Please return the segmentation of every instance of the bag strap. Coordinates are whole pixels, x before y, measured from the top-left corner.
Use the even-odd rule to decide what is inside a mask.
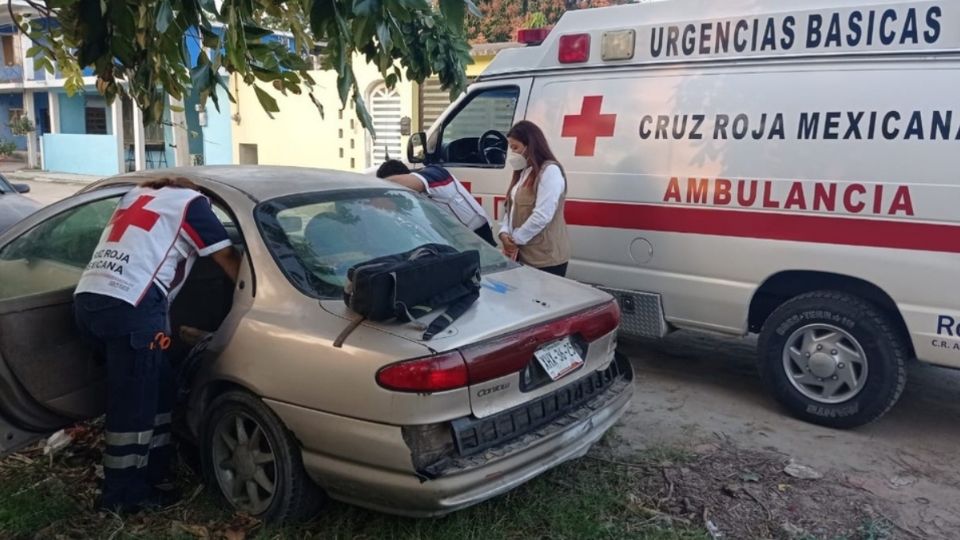
[[[363,316],[360,316],[355,319],[338,335],[333,344],[335,348],[341,348],[346,339],[367,319]]]

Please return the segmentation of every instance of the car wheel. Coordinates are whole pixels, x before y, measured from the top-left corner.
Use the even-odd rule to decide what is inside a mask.
[[[220,492],[231,506],[265,521],[277,523],[302,521],[311,517],[318,511],[325,498],[321,489],[311,481],[304,469],[299,445],[287,431],[278,417],[257,397],[242,391],[229,391],[214,400],[204,421],[202,449],[205,475],[208,485]]]
[[[760,336],[760,371],[765,384],[777,400],[795,416],[809,422],[835,428],[850,428],[864,425],[881,417],[896,403],[905,385],[908,351],[903,338],[887,315],[875,306],[858,297],[834,291],[818,291],[793,298],[779,307],[766,321]]]

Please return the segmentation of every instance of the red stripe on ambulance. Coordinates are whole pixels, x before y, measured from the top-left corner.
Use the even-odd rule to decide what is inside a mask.
[[[890,220],[778,213],[773,212],[684,207],[665,205],[635,204],[567,200],[565,208],[565,218],[570,225],[748,238],[899,249],[951,253],[960,253],[960,226]]]

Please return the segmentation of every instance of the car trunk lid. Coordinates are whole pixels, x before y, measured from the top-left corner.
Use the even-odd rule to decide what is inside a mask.
[[[445,330],[429,341],[422,340],[423,331],[412,323],[376,322],[368,321],[364,324],[431,348],[439,356],[459,353],[466,363],[472,411],[478,417],[489,416],[552,392],[608,364],[613,355],[611,335],[619,321],[619,312],[609,295],[599,290],[529,268],[523,267],[483,276],[480,299]],[[569,339],[584,363],[564,376],[553,380],[535,358],[535,350]],[[418,322],[428,323],[439,314],[430,314]],[[429,369],[450,365],[446,357],[443,362],[435,364]],[[347,310],[341,301],[339,309]]]

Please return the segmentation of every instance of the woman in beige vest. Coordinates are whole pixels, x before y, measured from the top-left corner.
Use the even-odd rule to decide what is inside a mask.
[[[565,276],[570,255],[570,246],[564,215],[566,184],[563,170],[550,149],[541,129],[530,121],[521,121],[514,126],[507,135],[510,151],[507,157],[507,165],[514,170],[506,200],[506,210],[500,225],[500,239],[507,255],[516,257],[522,263],[559,276]]]

